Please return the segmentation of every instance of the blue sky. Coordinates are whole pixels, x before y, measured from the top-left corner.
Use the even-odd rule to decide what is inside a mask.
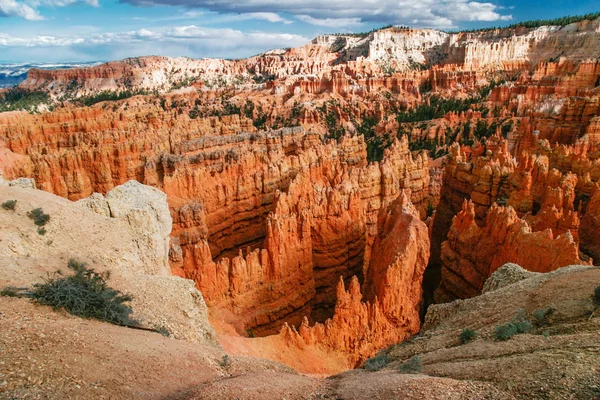
[[[597,0],[572,1],[558,0],[483,0],[479,2],[466,0],[241,0],[0,0],[0,62],[50,62],[111,60],[143,55],[155,55],[232,58],[245,57],[273,48],[301,46],[321,33],[367,31],[387,24],[427,27],[450,30],[503,25],[530,19],[544,19],[600,11]]]

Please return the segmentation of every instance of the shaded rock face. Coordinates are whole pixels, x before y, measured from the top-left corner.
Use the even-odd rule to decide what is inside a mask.
[[[418,213],[403,192],[388,208],[381,210],[378,226],[378,232],[373,245],[373,256],[368,266],[364,284],[364,297],[361,291],[361,287],[358,279],[355,275],[347,286],[341,278],[337,286],[337,299],[333,317],[324,322],[311,326],[306,318],[298,328],[285,325],[280,334],[286,342],[299,347],[322,346],[332,351],[350,354],[350,364],[358,365],[367,358],[375,354],[377,350],[402,341],[417,333],[420,328],[419,310],[422,294],[421,282],[429,257],[429,242],[427,226],[420,220]]]
[[[365,148],[361,138],[345,138],[338,144],[330,143],[309,149],[299,157],[300,169],[285,191],[276,191],[271,198],[274,204],[264,220],[259,219],[252,225],[245,221],[252,228],[240,231],[247,236],[237,242],[245,243],[260,240],[259,248],[243,245],[238,247],[239,256],[215,258],[211,250],[210,223],[204,229],[208,238],[198,243],[183,242],[189,237],[180,234],[179,250],[173,251],[172,265],[177,273],[197,281],[200,289],[213,307],[226,309],[237,316],[235,320],[243,325],[244,332],[250,329],[254,335],[276,334],[284,322],[299,326],[306,315],[313,321],[323,321],[333,315],[336,302],[336,286],[340,276],[349,284],[351,276],[357,276],[363,283],[365,265],[368,265],[374,240],[377,235],[377,215],[399,196],[403,188],[407,190],[407,196],[418,204],[425,203],[429,179],[426,157],[412,158],[406,140],[399,141],[386,152],[383,163],[369,165],[351,150]],[[199,221],[210,220],[210,212],[221,213],[222,205],[211,210],[208,205],[216,200],[205,188],[208,177],[193,197],[196,201],[206,198]],[[216,182],[222,182],[219,176],[215,173]],[[231,229],[231,222],[223,225]],[[229,173],[225,167],[223,174]]]
[[[579,232],[581,239],[581,247],[587,254],[596,260],[600,260],[600,190],[597,188],[595,192],[587,206],[585,215],[582,219]]]

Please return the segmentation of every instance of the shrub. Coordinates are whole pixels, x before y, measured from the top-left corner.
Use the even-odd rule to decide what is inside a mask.
[[[2,203],[2,208],[6,210],[10,210],[14,211],[16,206],[17,200],[8,200]]]
[[[428,218],[432,216],[433,216],[434,212],[435,212],[435,208],[431,202],[431,200],[428,204],[426,212],[426,217]]]
[[[219,363],[222,368],[226,368],[230,366],[231,362],[231,361],[228,355],[224,355]]]
[[[44,283],[35,285],[30,295],[38,303],[51,306],[56,309],[63,309],[72,314],[80,317],[97,319],[124,326],[133,326],[138,324],[131,317],[132,309],[124,303],[131,301],[131,297],[107,286],[106,281],[109,277],[109,273],[99,273],[86,267],[84,263],[71,259],[67,265],[75,274],[64,278],[59,271],[52,277],[48,278]]]
[[[0,297],[19,297],[19,294],[16,288],[12,287],[7,287],[1,290],[0,291]]]
[[[519,321],[514,321],[513,323],[517,329],[517,333],[525,333],[530,332],[533,328],[533,324],[528,320],[523,320]]]
[[[600,285],[596,287],[594,291],[594,296],[593,300],[595,305],[599,307],[600,307]]]
[[[497,340],[505,341],[509,339],[513,336],[519,333],[527,333],[533,329],[533,325],[530,320],[526,318],[525,311],[523,308],[517,310],[517,314],[511,322],[501,325],[495,328],[495,336]]]
[[[372,372],[381,370],[388,362],[387,354],[383,351],[379,351],[376,356],[373,357],[366,360],[363,366],[365,369]]]
[[[421,358],[418,356],[413,356],[413,357],[404,363],[400,365],[399,370],[402,373],[409,373],[407,374],[420,373],[422,370],[423,366]]]
[[[552,314],[554,310],[550,307],[545,308],[541,309],[536,309],[533,313],[534,322],[535,326],[540,327],[548,325],[550,325],[550,320],[549,322],[548,317]]]
[[[46,215],[41,208],[36,208],[27,213],[28,217],[33,220],[36,225],[42,227],[40,226],[44,226],[50,219],[50,217],[47,213]]]
[[[513,322],[510,322],[496,327],[494,333],[496,339],[501,341],[505,341],[510,339],[510,338],[518,333],[518,330],[516,326]]]
[[[465,328],[461,333],[459,338],[461,343],[464,344],[468,343],[476,337],[476,333],[473,329],[467,328]]]
[[[47,231],[46,230],[44,227],[38,227],[37,232],[38,234],[43,236],[44,235],[45,235]]]

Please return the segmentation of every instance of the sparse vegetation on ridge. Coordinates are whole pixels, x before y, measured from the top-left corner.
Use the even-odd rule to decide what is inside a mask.
[[[450,31],[446,33],[455,33],[466,32],[471,33],[491,31],[499,29],[513,29],[521,27],[531,29],[543,26],[560,26],[562,27],[570,24],[587,20],[590,21],[600,18],[600,12],[595,12],[582,15],[568,16],[553,19],[539,20],[532,20],[524,21],[502,27],[497,27],[495,26],[468,30],[456,31]]]
[[[84,263],[71,259],[67,267],[75,273],[65,277],[59,272],[46,279],[44,283],[35,285],[29,295],[32,299],[41,304],[51,306],[56,309],[63,309],[70,313],[79,317],[97,319],[124,326],[134,326],[138,323],[131,318],[132,310],[130,306],[126,305],[132,298],[108,286],[107,281],[110,275],[106,272],[100,273],[86,267]]]
[[[8,200],[2,203],[2,208],[5,210],[9,210],[14,211],[16,206],[17,200]]]
[[[39,91],[33,91],[15,86],[15,87],[10,88],[3,92],[0,92],[0,112],[23,110],[35,113],[40,105],[49,104],[51,103],[51,99],[47,92]]]
[[[143,90],[127,90],[118,92],[108,91],[103,91],[93,95],[81,97],[75,100],[83,105],[88,107],[101,102],[108,101],[117,101],[126,99],[138,95],[148,95],[149,93]]]
[[[380,350],[375,356],[368,359],[364,362],[363,367],[365,369],[372,372],[380,370],[388,364],[388,358],[386,350]]]
[[[48,223],[50,219],[50,215],[44,213],[42,209],[43,208],[37,208],[32,210],[27,213],[27,216],[34,221],[35,225],[39,226],[37,227],[42,227]]]
[[[414,374],[422,372],[423,367],[422,360],[418,355],[415,355],[407,361],[400,365],[399,370],[401,373]]]
[[[468,328],[464,328],[459,337],[461,344],[465,344],[471,341],[476,337],[476,332],[472,329]]]

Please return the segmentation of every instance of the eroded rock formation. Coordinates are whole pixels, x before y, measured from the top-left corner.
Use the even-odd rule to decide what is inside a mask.
[[[532,272],[549,272],[564,266],[576,264],[586,264],[579,257],[579,248],[570,231],[556,237],[550,228],[540,231],[533,231],[526,221],[519,218],[512,207],[500,207],[494,204],[487,214],[485,226],[481,228],[475,223],[475,211],[473,202],[465,201],[462,211],[454,218],[448,236],[448,240],[442,243],[441,255],[442,259],[442,281],[436,292],[436,299],[442,303],[452,299],[474,297],[480,293],[486,280],[502,265],[509,262],[517,263]]]
[[[276,335],[256,341],[273,355],[282,343],[295,349],[317,349],[310,355],[333,354],[347,367],[419,331],[419,306],[425,267],[442,282],[437,292],[438,301],[478,295],[486,278],[505,262],[517,262],[532,271],[549,271],[570,263],[587,263],[600,256],[597,243],[600,166],[599,20],[578,22],[565,27],[515,28],[451,34],[432,30],[388,28],[362,36],[322,36],[300,48],[271,51],[245,60],[200,60],[145,57],[108,63],[93,68],[58,71],[32,71],[21,87],[48,91],[52,97],[68,99],[54,111],[36,115],[14,112],[0,114],[0,165],[6,178],[32,177],[39,188],[85,204],[109,217],[120,213],[113,189],[133,179],[166,193],[172,225],[169,249],[164,246],[167,217],[155,225],[129,207],[122,213],[135,224],[150,224],[152,232],[137,235],[134,240],[161,249],[161,259],[169,252],[169,269],[163,262],[159,270],[192,279],[205,297],[214,321],[239,344],[243,336]],[[81,107],[105,91],[132,94],[131,98]]]
[[[429,259],[429,241],[427,227],[420,219],[417,211],[403,192],[389,208],[381,210],[378,226],[378,234],[373,245],[373,254],[378,255],[371,259],[365,279],[363,297],[359,281],[356,276],[352,277],[347,291],[343,279],[339,281],[337,288],[337,298],[334,315],[324,323],[311,326],[306,318],[297,329],[286,324],[280,335],[287,341],[300,347],[320,345],[335,351],[340,351],[351,355],[351,362],[356,364],[371,356],[379,349],[404,340],[418,332],[420,324],[419,309],[422,293],[422,277]]]

